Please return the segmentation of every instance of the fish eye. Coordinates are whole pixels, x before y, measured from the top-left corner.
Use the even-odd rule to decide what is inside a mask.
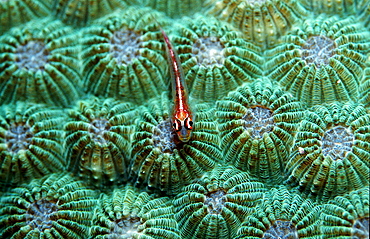
[[[177,132],[181,130],[181,122],[177,119],[175,119],[173,123],[173,129]]]
[[[185,119],[184,124],[184,125],[187,130],[192,130],[193,128],[193,122],[189,117]]]

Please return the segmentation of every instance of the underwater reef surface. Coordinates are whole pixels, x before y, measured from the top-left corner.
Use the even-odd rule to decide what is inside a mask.
[[[174,0],[0,0],[0,238],[158,238],[162,239],[235,238],[369,238],[370,122],[370,0]],[[171,65],[161,28],[167,34],[178,57],[193,114],[192,132],[189,142],[180,141],[172,121],[174,98],[170,71]]]

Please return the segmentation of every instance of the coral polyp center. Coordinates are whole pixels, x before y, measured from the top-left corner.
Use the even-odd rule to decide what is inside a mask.
[[[139,57],[139,50],[142,42],[141,39],[141,35],[133,31],[129,30],[120,30],[114,32],[113,35],[110,40],[110,54],[116,59],[117,63],[122,64],[128,64],[132,62],[132,60]]]
[[[28,209],[26,216],[26,220],[28,224],[29,225],[34,229],[40,229],[38,230],[43,231],[46,229],[50,229],[52,226],[52,219],[53,213],[57,212],[58,211],[58,207],[56,203],[48,201],[49,200],[44,199],[40,199],[31,204]]]
[[[175,148],[176,148],[176,144],[175,139],[176,141],[176,135],[172,127],[170,120],[165,120],[160,123],[154,128],[153,137],[152,136],[154,146],[160,149],[162,153],[172,153]]]
[[[92,134],[95,141],[100,143],[102,144],[106,143],[106,141],[104,137],[104,133],[110,130],[111,126],[108,120],[104,119],[94,119],[91,123],[90,125],[89,132]]]
[[[226,197],[227,193],[223,190],[219,190],[208,193],[207,195],[206,195],[204,203],[207,207],[208,213],[213,214],[220,214],[222,210],[225,205],[226,200],[227,201]]]
[[[276,220],[273,225],[271,225],[269,229],[263,234],[263,238],[266,239],[283,239],[287,238],[292,239],[299,239],[298,235],[297,230],[295,226],[292,222],[288,221]]]
[[[106,238],[112,238],[110,239],[117,238],[124,239],[133,238],[134,234],[139,232],[139,226],[142,224],[139,217],[130,217],[115,221],[117,222],[112,222],[111,231],[110,235]]]
[[[6,143],[8,148],[10,152],[16,153],[21,150],[27,150],[31,142],[33,135],[29,126],[24,124],[19,123],[17,124],[13,124],[8,130],[5,137]]]
[[[252,138],[262,138],[264,133],[268,133],[272,131],[275,125],[274,119],[273,116],[273,112],[269,109],[263,107],[257,106],[255,107],[249,108],[245,114],[242,118],[244,121],[244,128],[250,132]]]
[[[370,225],[369,217],[365,217],[367,218],[362,218],[355,221],[352,228],[352,238],[364,239],[368,239],[369,237],[369,223]]]
[[[343,159],[346,155],[346,154],[352,150],[353,140],[354,142],[354,136],[346,127],[340,126],[335,126],[325,132],[322,138],[322,152],[324,156],[330,156],[332,160],[336,160]]]
[[[315,64],[316,67],[319,68],[324,65],[328,65],[329,64],[329,60],[335,53],[336,46],[335,42],[331,39],[327,37],[323,36],[312,36],[307,39],[306,43],[302,46],[301,51],[302,49],[302,59],[308,64]]]
[[[211,66],[222,66],[224,61],[224,56],[223,52],[224,47],[217,37],[212,36],[210,37],[206,37],[197,39],[192,48],[192,54],[197,60],[198,64],[206,67]]]
[[[45,47],[44,43],[40,41],[34,40],[35,41],[30,41],[28,42],[24,45],[19,45],[17,48],[15,56],[16,58],[16,63],[21,70],[23,68],[31,71],[44,70],[46,65],[48,61],[48,56],[49,54]]]

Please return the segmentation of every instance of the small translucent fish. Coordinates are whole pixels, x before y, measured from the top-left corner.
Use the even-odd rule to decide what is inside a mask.
[[[171,43],[167,35],[161,27],[160,27],[164,40],[166,47],[167,54],[168,60],[170,64],[170,69],[172,80],[173,92],[174,106],[172,118],[172,123],[173,127],[179,138],[182,142],[186,142],[190,139],[193,128],[194,122],[193,113],[190,108],[188,99],[188,94],[185,81],[184,76],[180,62],[176,52]]]

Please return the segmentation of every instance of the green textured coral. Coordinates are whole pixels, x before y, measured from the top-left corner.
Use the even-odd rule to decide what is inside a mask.
[[[261,67],[263,60],[261,56],[261,49],[253,44],[244,40],[239,32],[235,31],[232,27],[214,18],[197,15],[194,19],[184,18],[181,22],[184,24],[178,26],[177,32],[172,39],[181,60],[185,75],[186,82],[190,92],[190,96],[196,99],[213,102],[218,99],[226,95],[229,91],[234,89],[245,82],[251,81],[255,77],[260,77],[263,73]]]
[[[181,0],[136,0],[142,5],[148,7],[150,7],[158,11],[164,12],[167,16],[169,16],[173,18],[177,18],[188,15],[193,15],[194,13],[195,12],[200,11],[203,4],[203,0],[189,0],[185,1]]]
[[[360,95],[359,99],[360,98],[359,102],[365,106],[365,108],[370,109],[370,67],[369,67],[364,70],[364,74],[359,88]]]
[[[140,114],[139,118],[136,122],[136,128],[133,136],[132,151],[132,162],[130,168],[130,177],[137,186],[147,186],[152,189],[158,189],[170,195],[178,192],[183,185],[190,182],[194,178],[202,176],[204,172],[212,169],[221,158],[221,153],[219,149],[219,141],[217,125],[214,121],[214,109],[205,104],[199,104],[195,105],[196,119],[193,132],[189,142],[184,143],[179,140],[173,129],[170,116],[172,112],[167,91],[159,97],[152,101],[145,107],[139,108]]]
[[[320,228],[324,238],[333,238],[354,239],[362,239],[369,238],[369,222],[370,218],[369,211],[369,187],[366,187],[359,190],[350,192],[350,193],[344,196],[339,196],[323,206],[323,212],[321,216],[323,224]]]
[[[360,7],[362,1],[368,1],[366,0],[358,0],[360,1],[352,0],[338,0],[334,1],[330,0],[299,0],[300,3],[308,10],[313,13],[317,14],[324,13],[332,15],[336,14],[341,15],[345,15],[354,14],[359,7]]]
[[[0,33],[2,33],[10,29],[10,28],[40,17],[44,17],[50,13],[51,5],[51,0],[2,0],[0,3]]]
[[[274,185],[283,181],[285,167],[293,142],[293,137],[304,112],[300,103],[294,99],[291,95],[282,90],[267,79],[258,79],[252,83],[243,85],[236,90],[229,93],[227,97],[217,102],[216,111],[222,143],[221,144],[226,162],[231,164],[240,169],[248,172],[253,176],[266,183]]]
[[[81,101],[75,109],[71,109],[68,113],[68,119],[64,126],[66,133],[65,139],[66,149],[66,155],[68,162],[68,168],[84,179],[92,181],[98,186],[107,183],[117,183],[127,178],[129,160],[130,156],[131,137],[134,129],[133,122],[137,113],[132,105],[128,103],[122,103],[113,99],[106,99],[92,98],[87,101]]]
[[[174,209],[170,199],[163,197],[158,199],[145,192],[140,192],[135,188],[131,186],[126,186],[122,188],[116,188],[110,195],[102,194],[98,202],[92,222],[94,226],[91,229],[91,236],[94,238],[144,238],[148,239],[152,238],[163,239],[171,238],[176,239],[180,239],[177,223],[174,218]]]
[[[352,103],[343,104],[339,103],[334,103],[313,107],[305,116],[297,132],[295,140],[294,149],[286,166],[288,178],[287,183],[291,183],[294,185],[299,185],[300,190],[319,199],[328,199],[338,195],[342,195],[353,190],[359,189],[369,184],[370,148],[370,115],[366,111],[363,106]]]
[[[40,179],[35,179],[29,184],[19,185],[3,195],[0,202],[0,238],[22,238],[86,238],[89,232],[89,228],[93,214],[93,209],[96,203],[96,193],[87,187],[85,183],[81,181],[75,181],[71,176],[63,174],[52,174]]]
[[[65,23],[70,24],[76,26],[84,26],[92,22],[93,20],[103,16],[121,8],[125,8],[128,1],[124,0],[92,0],[94,1],[86,0],[54,0],[53,9],[54,15]]]
[[[154,19],[161,21],[162,17],[156,13],[147,8],[141,9],[133,8],[129,8],[124,11],[117,12],[97,21],[83,31],[83,38],[81,39],[84,85],[85,90],[96,95],[106,97],[112,97],[141,104],[149,98],[153,98],[168,89],[167,76],[167,70],[168,64],[165,56],[161,33],[155,23]]]
[[[303,199],[299,194],[290,192],[283,185],[278,188],[272,188],[263,199],[262,203],[258,205],[255,212],[246,218],[238,231],[236,238],[248,238],[250,239],[257,238],[320,238],[319,227],[321,223],[319,217],[321,208],[308,199]]]
[[[308,19],[298,28],[293,30],[286,36],[282,38],[283,43],[273,49],[265,52],[268,60],[265,65],[266,72],[270,78],[277,81],[303,103],[309,106],[336,101],[356,101],[358,98],[358,89],[365,65],[370,45],[370,34],[354,17],[342,18],[335,16],[321,15],[313,19]]]
[[[203,177],[191,184],[183,188],[182,192],[177,195],[174,200],[174,204],[176,211],[175,217],[179,224],[181,235],[185,238],[234,238],[238,228],[247,215],[253,212],[255,207],[259,201],[264,195],[265,189],[263,183],[250,181],[249,175],[230,166],[228,167],[218,166],[213,171],[206,173]]]
[[[279,42],[281,37],[295,24],[299,23],[308,13],[298,1],[290,0],[254,0],[250,1],[246,0],[207,0],[205,4],[208,7],[207,12],[217,18],[228,22],[243,33],[245,39],[258,45],[265,49],[270,47]]]
[[[66,27],[61,21],[53,21],[49,18],[44,19],[32,21],[27,24],[13,28],[6,34],[0,37],[0,100],[2,104],[23,101],[39,103],[44,103],[55,106],[69,106],[80,96],[81,76],[78,68],[80,64],[77,58],[75,35],[70,27]]]
[[[65,170],[66,164],[63,154],[64,149],[63,144],[63,132],[62,125],[64,118],[61,111],[46,107],[45,105],[35,105],[18,102],[17,104],[11,105],[5,105],[0,107],[0,182],[11,183],[23,182],[55,172]]]

